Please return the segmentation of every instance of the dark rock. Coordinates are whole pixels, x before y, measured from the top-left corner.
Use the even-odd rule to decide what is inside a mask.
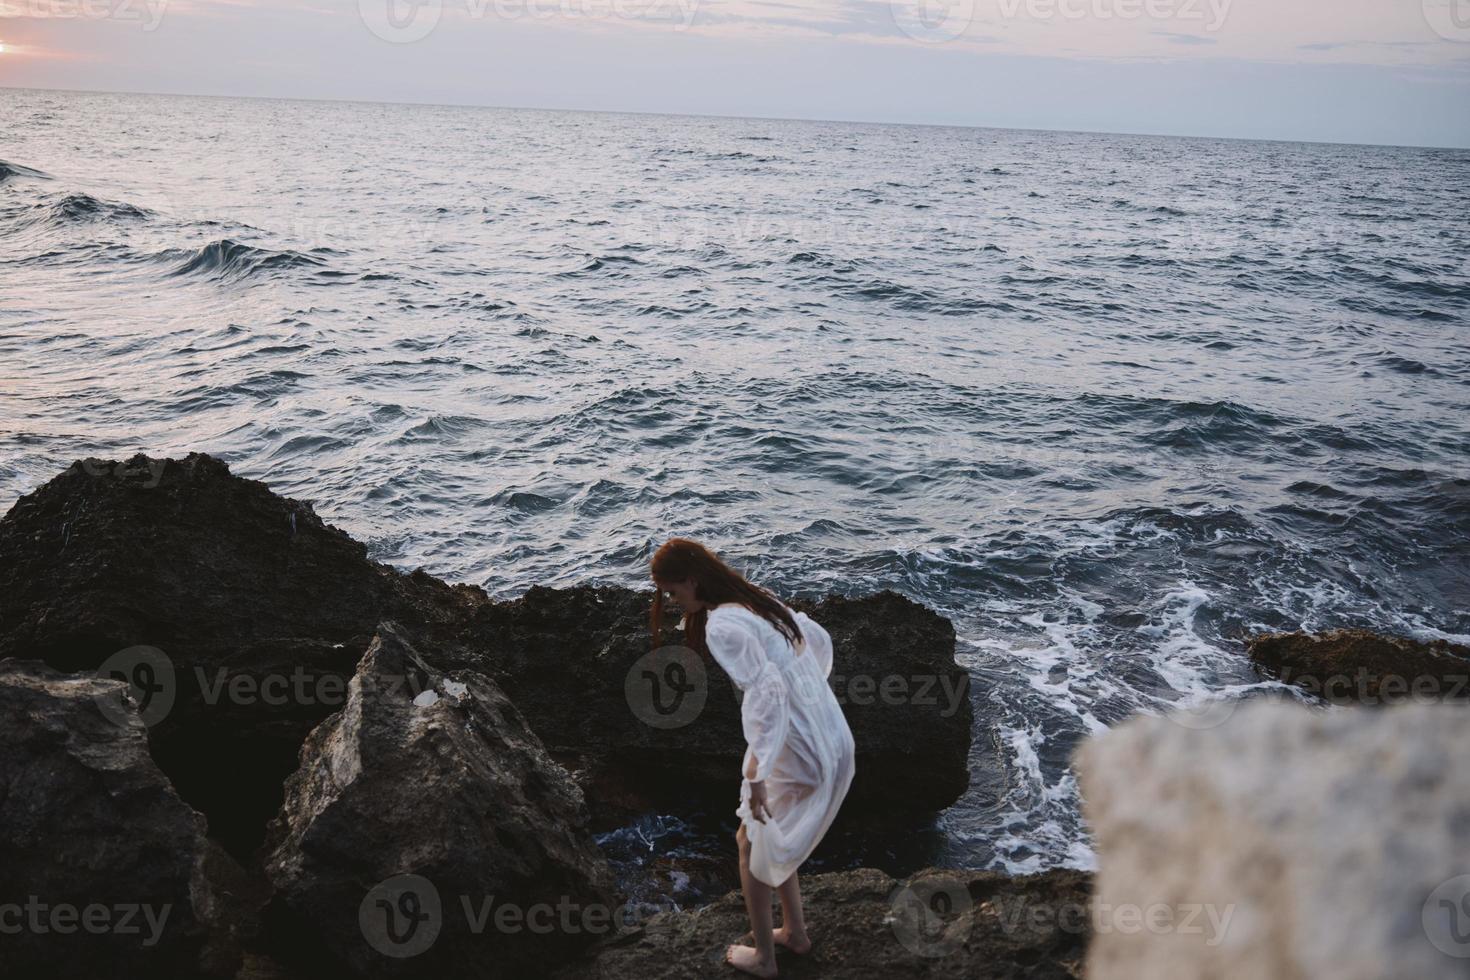
[[[0,585],[8,599],[0,614],[0,655],[41,659],[63,670],[93,669],[117,649],[144,642],[161,648],[177,661],[208,662],[256,643],[303,637],[364,648],[380,618],[390,613],[410,626],[440,614],[426,607],[457,597],[428,576],[403,576],[367,558],[364,546],[319,518],[308,503],[279,497],[261,483],[233,476],[222,461],[196,452],[179,461],[138,456],[124,463],[93,460],[79,462],[31,494],[21,497],[0,524]]]
[[[654,728],[633,711],[624,695],[625,680],[650,648],[646,620],[653,593],[610,587],[585,586],[565,589],[533,587],[518,601],[480,605],[461,639],[466,650],[481,651],[495,666],[499,680],[555,756],[578,771],[591,799],[611,809],[700,804],[734,811],[744,747],[737,694],[719,666],[704,659],[701,679],[688,675],[705,689],[703,709],[688,723],[674,728]],[[849,797],[849,809],[875,814],[897,810],[932,811],[951,805],[968,787],[968,758],[973,720],[967,673],[954,662],[954,629],[946,619],[894,592],[856,599],[790,600],[832,633],[835,654],[832,682],[853,731],[857,749],[857,772]],[[677,630],[663,642],[680,642]]]
[[[309,504],[278,497],[263,484],[233,476],[220,460],[193,453],[182,460],[83,461],[17,502],[0,526],[0,654],[39,658],[62,670],[93,670],[121,649],[144,643],[161,649],[175,665],[175,706],[150,732],[154,756],[184,799],[208,815],[213,835],[242,860],[258,846],[307,732],[342,705],[346,684],[380,620],[391,619],[432,642],[437,666],[474,668],[497,678],[556,757],[573,767],[598,812],[609,821],[646,806],[733,810],[742,747],[735,693],[718,667],[708,663],[706,708],[692,724],[674,730],[649,727],[635,715],[622,694],[629,670],[650,647],[646,621],[652,593],[618,588],[531,589],[521,600],[493,604],[477,587],[448,585],[421,571],[405,575],[368,559],[363,546],[316,516]],[[954,662],[954,635],[948,621],[892,592],[860,599],[792,600],[831,631],[837,653],[833,679],[856,737],[858,769],[846,815],[883,816],[898,807],[928,813],[953,803],[967,787],[972,715],[967,674]]]
[[[6,976],[109,977],[232,976],[240,963],[240,943],[250,930],[251,898],[243,872],[207,838],[205,818],[185,804],[149,756],[145,728],[120,681],[62,675],[41,663],[0,660],[0,858],[0,906],[20,905],[21,913],[5,913],[5,925],[21,924],[20,932],[0,936],[0,963]]]
[[[1429,642],[1383,635],[1371,631],[1343,629],[1315,635],[1302,632],[1262,635],[1249,641],[1248,652],[1254,663],[1267,675],[1282,680],[1330,702],[1378,705],[1418,701],[1470,701],[1470,648],[1441,640]]]
[[[341,705],[347,681],[382,617],[431,634],[462,620],[485,596],[478,588],[449,586],[423,573],[404,575],[368,559],[364,546],[316,516],[309,504],[276,496],[264,484],[233,476],[223,462],[199,453],[179,460],[136,457],[125,462],[83,460],[16,503],[0,525],[0,655],[40,659],[64,671],[95,670],[116,652],[139,644],[157,647],[174,663],[174,709],[150,732],[155,756],[184,799],[208,815],[214,836],[242,860],[258,845],[306,733]]]
[[[344,970],[363,977],[517,977],[541,973],[596,937],[590,934],[497,928],[494,917],[478,932],[472,927],[486,900],[527,910],[538,905],[612,909],[608,868],[590,836],[582,793],[564,770],[552,762],[515,707],[491,680],[473,671],[438,672],[420,657],[397,628],[385,622],[358,667],[344,708],[313,731],[301,751],[301,769],[287,781],[284,807],[271,828],[265,870],[275,889],[272,945],[293,961],[317,961],[323,976]],[[398,906],[399,896],[370,891],[381,881],[413,874],[431,883],[440,911],[404,942],[421,942],[436,925],[439,934],[423,948],[397,944],[385,930],[409,931],[408,911],[433,916],[430,889],[419,885],[408,905]]]
[[[778,948],[778,968],[782,977],[836,977],[881,980],[902,977],[1006,978],[1010,980],[1080,978],[1088,937],[1090,875],[1074,871],[1056,871],[1016,878],[993,872],[925,871],[902,883],[873,868],[850,871],[801,877],[805,916],[814,945],[810,953],[800,957]],[[588,959],[557,974],[559,980],[672,980],[737,974],[722,963],[725,947],[748,939],[748,920],[740,893],[733,893],[699,910],[660,914],[594,948]]]

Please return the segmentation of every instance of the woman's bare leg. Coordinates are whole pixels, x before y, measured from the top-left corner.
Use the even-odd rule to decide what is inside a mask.
[[[743,824],[737,834],[740,874],[747,912],[751,923],[754,946],[732,945],[726,949],[726,962],[740,970],[763,978],[772,978],[777,975],[772,922],[772,888],[754,877],[750,869],[750,846]]]
[[[773,932],[773,941],[798,954],[804,954],[810,950],[811,944],[805,926],[797,873],[793,873],[777,890],[783,910],[783,925]]]

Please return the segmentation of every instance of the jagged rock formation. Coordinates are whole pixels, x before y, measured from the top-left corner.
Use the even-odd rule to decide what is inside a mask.
[[[544,971],[596,937],[563,930],[501,929],[477,917],[487,901],[529,909],[537,905],[613,908],[609,871],[589,833],[582,795],[565,771],[552,762],[513,704],[484,676],[467,670],[444,675],[427,665],[396,627],[384,623],[356,671],[344,709],[314,730],[301,751],[301,768],[287,781],[284,807],[271,829],[264,869],[275,891],[274,910],[282,932],[276,943],[323,970],[365,977],[520,977]],[[413,927],[393,901],[378,909],[369,894],[375,883],[410,874],[427,881],[411,900],[429,917],[411,940],[402,938]],[[415,947],[432,929],[437,933],[421,950]]]

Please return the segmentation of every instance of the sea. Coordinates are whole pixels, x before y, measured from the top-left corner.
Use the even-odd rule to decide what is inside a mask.
[[[515,597],[532,585],[645,584],[650,551],[670,535],[696,537],[781,596],[899,592],[951,618],[976,705],[970,791],[950,809],[901,836],[852,835],[823,852],[826,865],[941,865],[1023,872],[1096,863],[1070,758],[1080,742],[1144,711],[1211,725],[1240,698],[1282,691],[1251,668],[1242,641],[1259,632],[1350,626],[1470,642],[1470,151],[1063,132],[414,105],[0,90],[0,511],[78,458],[209,451],[365,541],[375,559]],[[626,861],[731,848],[685,814],[652,814],[603,840]]]

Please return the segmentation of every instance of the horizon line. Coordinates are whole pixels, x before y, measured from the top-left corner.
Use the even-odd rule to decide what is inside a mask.
[[[863,119],[849,119],[795,116],[764,116],[729,113],[710,113],[623,109],[598,109],[510,105],[464,102],[445,102],[318,97],[216,94],[127,90],[105,90],[78,88],[56,88],[0,84],[0,90],[97,95],[125,95],[154,97],[328,103],[385,106],[413,106],[433,108],[484,109],[502,111],[548,112],[653,116],[677,118],[823,123],[829,124],[988,130],[1019,132],[1293,144],[1300,145],[1432,150],[1467,150],[1470,145],[1440,144],[1406,144],[1215,135],[1196,133],[1133,132],[1107,130],[988,125],[981,123],[948,123]]]

